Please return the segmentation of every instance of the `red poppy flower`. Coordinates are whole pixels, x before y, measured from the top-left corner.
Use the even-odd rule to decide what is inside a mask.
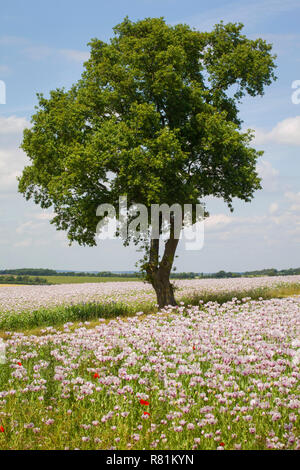
[[[225,446],[225,443],[224,442],[220,442],[219,445],[223,447]]]
[[[99,374],[97,373],[95,373],[93,377],[96,379],[97,378],[99,378]]]
[[[145,410],[143,414],[146,415],[150,416],[150,413],[146,411]]]
[[[148,406],[150,403],[148,401],[141,399],[140,402],[141,406],[142,405]]]
[[[22,363],[20,362],[16,363],[20,366],[22,366]]]
[[[4,429],[3,426],[0,426],[0,432],[4,433]]]

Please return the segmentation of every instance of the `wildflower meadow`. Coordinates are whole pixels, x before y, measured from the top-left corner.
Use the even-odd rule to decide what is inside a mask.
[[[282,284],[282,280],[267,278],[204,281],[178,281],[178,297],[195,299],[195,291],[201,296],[237,292],[241,295],[222,302],[198,300],[196,306],[181,300],[179,306],[150,311],[136,310],[138,306],[154,304],[154,297],[148,287],[141,283],[112,283],[83,285],[4,287],[0,289],[1,319],[16,315],[31,315],[44,305],[51,309],[87,301],[101,304],[112,300],[134,306],[130,314],[107,319],[99,317],[90,321],[67,321],[61,325],[50,324],[30,330],[1,330],[6,359],[0,366],[0,449],[108,449],[113,450],[174,449],[193,450],[300,449],[299,421],[300,399],[299,393],[300,333],[300,298],[296,296],[252,299],[244,293],[253,292],[296,285],[300,280],[295,276]]]

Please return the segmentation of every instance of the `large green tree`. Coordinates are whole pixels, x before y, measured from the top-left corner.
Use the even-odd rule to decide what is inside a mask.
[[[38,94],[39,105],[32,119],[32,127],[25,130],[22,146],[32,163],[25,168],[19,182],[19,191],[45,209],[53,205],[55,215],[52,221],[58,229],[67,231],[69,240],[91,246],[96,244],[96,229],[99,219],[96,215],[98,205],[104,203],[117,204],[120,195],[127,195],[128,204],[142,203],[148,208],[153,204],[197,204],[204,197],[210,195],[222,198],[232,210],[233,197],[249,202],[261,184],[256,169],[257,158],[262,154],[250,146],[252,135],[250,131],[242,132],[237,108],[244,95],[263,95],[265,87],[274,80],[274,56],[271,52],[272,47],[262,39],[250,40],[242,32],[243,24],[217,24],[211,32],[199,32],[184,24],[169,27],[162,18],[148,18],[134,23],[127,18],[114,28],[114,37],[107,43],[94,38],[90,43],[91,53],[81,78],[70,90],[58,89],[51,91],[48,99]],[[169,280],[178,242],[174,234],[174,220],[171,216],[169,238],[160,245],[158,238],[145,240],[145,232],[134,236],[134,243],[141,243],[145,249],[143,265],[147,280],[154,286],[160,306],[175,303],[173,288]]]

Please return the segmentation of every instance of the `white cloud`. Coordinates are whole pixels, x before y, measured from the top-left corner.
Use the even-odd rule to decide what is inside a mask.
[[[11,190],[16,191],[17,189],[17,182],[16,178],[20,175],[26,163],[27,159],[25,154],[19,147],[22,137],[22,132],[24,128],[30,126],[29,122],[24,117],[9,116],[11,117],[0,117],[0,133],[1,137],[0,156],[0,196]]]
[[[269,212],[271,215],[277,212],[278,208],[279,207],[277,203],[272,203],[269,207]]]
[[[21,117],[12,116],[8,117],[0,117],[0,135],[14,134],[18,134],[22,132],[25,127],[29,127],[31,125],[30,124],[25,117]]]
[[[288,118],[280,122],[270,131],[265,131],[258,128],[255,132],[255,143],[258,144],[272,142],[283,144],[293,145],[300,146],[300,116],[296,116],[294,117]]]
[[[40,212],[42,213],[35,214],[34,217],[35,219],[42,220],[47,220],[47,221],[52,219],[55,215],[55,213],[53,212]]]
[[[60,49],[54,48],[46,45],[40,44],[35,44],[30,40],[26,38],[22,37],[14,36],[2,36],[0,39],[0,45],[7,47],[16,47],[20,48],[20,52],[24,55],[29,59],[33,61],[39,61],[50,57],[54,57],[63,58],[68,60],[72,62],[82,62],[87,61],[90,55],[88,51],[84,51],[73,49],[68,49],[64,48]],[[8,66],[3,64],[2,66],[0,63],[0,74],[4,75],[8,74],[10,70]]]
[[[87,51],[82,51],[70,49],[61,49],[59,52],[62,56],[71,61],[78,62],[84,62],[88,60],[90,56],[90,53]]]
[[[27,232],[32,228],[35,229],[35,226],[34,226],[32,221],[28,221],[24,223],[23,223],[16,228],[16,233],[19,234],[23,234]]]
[[[289,208],[290,211],[295,212],[300,212],[300,192],[296,193],[291,192],[287,192],[286,194],[285,192],[285,198],[289,200],[292,204]]]
[[[218,229],[220,229],[229,224],[232,222],[232,217],[228,216],[225,214],[217,214],[211,216],[206,219],[205,218],[204,224],[205,230],[212,231]]]
[[[261,160],[258,164],[257,166],[257,170],[259,175],[262,179],[262,185],[263,189],[269,192],[277,191],[278,187],[278,179],[279,171],[272,167],[271,163],[265,160]]]
[[[31,214],[32,218],[23,222],[17,226],[14,230],[15,234],[14,246],[16,247],[29,246],[30,244],[34,246],[45,246],[49,244],[54,244],[57,246],[61,246],[68,247],[69,245],[65,233],[61,232],[56,232],[55,228],[49,224],[49,217],[41,217],[41,215],[49,215],[53,216],[55,214],[46,214],[40,213],[38,214]]]
[[[21,175],[21,171],[15,169],[17,165],[16,166],[16,161],[10,162],[10,166],[8,169],[5,163],[7,161],[12,157],[14,159],[16,154],[6,152],[4,153],[0,151],[0,182],[1,192],[12,190],[17,188],[17,177]]]
[[[26,163],[26,156],[21,150],[7,149],[4,150],[0,149],[0,193],[2,193],[13,189],[16,190],[17,188],[17,177],[20,176],[23,168]]]
[[[72,49],[57,49],[46,46],[40,45],[34,45],[24,48],[23,52],[30,60],[39,61],[51,57],[60,57],[68,60],[72,62],[78,62],[80,63],[88,60],[90,55],[88,51],[83,51]]]
[[[42,234],[47,226],[48,226],[47,221],[43,219],[35,223],[33,220],[28,220],[28,221],[21,224],[16,228],[16,232],[18,235],[29,234],[32,236]]]
[[[23,52],[24,52],[27,57],[31,60],[35,60],[39,61],[40,60],[48,57],[53,53],[53,49],[47,46],[39,45],[32,45],[32,46],[25,48]]]
[[[246,217],[235,216],[229,217],[224,214],[218,214],[210,218],[214,219],[211,231],[205,224],[205,234],[206,243],[213,242],[219,244],[221,241],[230,243],[231,247],[239,247],[243,244],[256,245],[261,245],[261,243],[275,245],[295,243],[299,237],[300,233],[300,213],[293,212],[288,210],[283,210],[280,212],[276,207],[276,213],[270,214],[270,207],[269,214],[257,215]]]
[[[33,243],[33,242],[32,238],[28,238],[30,239],[25,239],[15,243],[14,244],[13,246],[16,248],[28,247],[32,245]]]

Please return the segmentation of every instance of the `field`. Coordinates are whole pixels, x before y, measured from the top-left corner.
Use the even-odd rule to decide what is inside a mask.
[[[179,306],[158,311],[152,289],[140,281],[65,285],[0,287],[0,333],[5,342],[5,359],[0,367],[0,449],[276,449],[300,449],[299,397],[300,331],[300,275],[281,278],[270,278],[176,281]]]
[[[40,278],[46,279],[49,284],[74,284],[91,283],[114,282],[128,282],[133,281],[137,282],[139,280],[135,277],[131,277],[133,278],[127,277],[122,278],[120,277],[109,277],[79,276],[66,276],[62,275],[52,276],[44,276],[44,275]],[[12,284],[0,284],[0,289],[2,285],[3,286],[14,285]],[[35,279],[37,276],[28,276],[29,279]],[[0,277],[1,280],[1,274]],[[17,285],[19,284],[14,284]]]
[[[41,276],[44,278],[51,284],[74,284],[91,283],[114,282],[128,282],[133,281],[138,282],[136,277],[129,278],[113,277],[103,277],[83,276],[85,277],[79,276],[67,276],[59,275],[57,276]]]

